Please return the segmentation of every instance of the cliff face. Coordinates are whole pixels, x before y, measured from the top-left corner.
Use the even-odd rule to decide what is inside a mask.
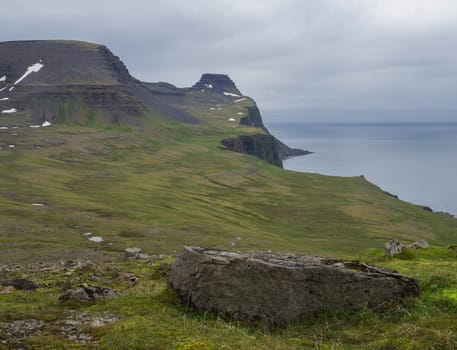
[[[225,139],[222,144],[228,149],[253,155],[277,166],[282,166],[281,159],[292,154],[290,149],[270,135],[264,125],[258,108],[253,100],[243,95],[227,74],[203,74],[200,80],[191,88],[179,88],[167,83],[150,83],[142,82],[132,77],[123,62],[105,46],[77,41],[58,41],[21,41],[0,43],[0,111],[14,116],[3,121],[2,127],[42,125],[43,122],[88,124],[93,123],[116,124],[141,128],[144,126],[142,116],[144,111],[152,111],[170,119],[185,123],[212,123],[216,120],[221,120],[219,127],[230,128],[228,122],[259,129],[257,134],[250,130],[246,136],[240,128],[240,137],[231,140]],[[208,110],[216,110],[211,116],[207,116]]]
[[[16,116],[25,124],[39,124],[47,120],[52,122],[67,121],[79,123],[89,121],[94,114],[100,114],[110,123],[116,123],[123,119],[128,123],[134,123],[134,118],[140,114],[142,107],[141,101],[127,88],[134,80],[120,60],[115,56],[104,46],[81,42],[67,41],[27,41],[25,42],[10,42],[0,43],[0,71],[5,77],[5,90],[1,93],[9,100],[0,107],[4,109],[13,108],[17,110]]]
[[[271,164],[279,167],[283,167],[281,157],[278,151],[276,140],[273,136],[265,134],[258,134],[254,135],[243,135],[236,138],[226,139],[222,140],[221,142],[227,149],[238,152],[244,153],[255,156]]]

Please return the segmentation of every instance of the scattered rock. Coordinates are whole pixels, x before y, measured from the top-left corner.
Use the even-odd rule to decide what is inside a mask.
[[[10,322],[0,322],[0,343],[7,346],[10,349],[25,349],[29,348],[25,340],[30,337],[36,337],[45,336],[56,332],[60,335],[76,343],[81,344],[91,345],[91,349],[96,347],[96,341],[88,332],[89,328],[97,328],[118,321],[119,317],[115,316],[108,312],[97,314],[93,314],[86,312],[82,312],[70,310],[66,319],[47,322],[33,319],[17,320]]]
[[[105,312],[99,315],[94,315],[87,312],[80,312],[71,310],[67,318],[58,326],[59,333],[76,343],[83,344],[94,344],[95,342],[91,335],[83,331],[85,328],[90,327],[96,328],[101,327],[107,324],[113,323],[119,320],[119,317],[113,315],[107,312]]]
[[[67,290],[58,300],[63,303],[69,301],[85,302],[86,301],[94,301],[101,298],[113,298],[117,297],[117,293],[113,289],[104,287],[94,286],[87,286],[78,288]]]
[[[11,322],[0,322],[0,339],[3,344],[8,345],[12,349],[16,349],[27,348],[21,346],[24,339],[31,336],[39,336],[43,335],[43,329],[45,325],[45,322],[39,320],[31,319],[24,320],[18,320]]]
[[[4,281],[1,283],[5,286],[10,286],[16,288],[14,289],[23,290],[34,290],[38,288],[40,286],[34,282],[30,280],[23,278],[14,278],[13,280],[9,281]]]
[[[410,244],[406,244],[406,245],[397,240],[390,240],[385,244],[385,248],[384,251],[386,256],[393,257],[401,253],[405,248],[414,249],[424,248],[428,248],[429,246],[428,242],[424,240],[420,240],[416,242]]]
[[[419,287],[417,281],[392,271],[360,263],[325,259],[318,257],[278,254],[261,252],[243,253],[209,250],[186,246],[173,265],[168,281],[170,287],[176,291],[182,302],[191,305],[204,312],[213,312],[237,320],[259,320],[271,325],[283,325],[305,314],[327,310],[352,308],[359,306],[377,307],[399,301],[405,297],[419,297]]]
[[[135,275],[133,273],[123,272],[119,272],[118,275],[119,279],[123,282],[127,284],[129,287],[133,287],[135,285],[139,282],[139,278]]]

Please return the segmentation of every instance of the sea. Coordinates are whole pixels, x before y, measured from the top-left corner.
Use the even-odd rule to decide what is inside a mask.
[[[305,123],[276,123],[268,123],[269,131],[291,147],[300,148],[315,152],[309,155],[290,158],[284,161],[284,168],[289,170],[338,176],[357,176],[364,175],[367,180],[379,186],[384,190],[406,201],[430,207],[435,211],[447,212],[457,217],[457,124],[327,124]]]

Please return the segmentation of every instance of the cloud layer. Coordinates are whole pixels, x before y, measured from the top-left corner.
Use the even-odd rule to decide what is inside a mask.
[[[441,121],[457,121],[457,100],[454,96],[457,86],[457,2],[450,0],[262,0],[227,1],[223,0],[195,0],[188,2],[173,0],[132,0],[125,2],[80,0],[76,2],[67,0],[42,0],[38,2],[15,0],[2,5],[2,30],[0,40],[45,39],[76,39],[102,43],[111,48],[127,65],[134,76],[145,81],[168,81],[179,86],[190,86],[205,72],[228,73],[243,92],[255,98],[264,112],[265,117],[272,120],[345,121],[392,121],[396,120]]]

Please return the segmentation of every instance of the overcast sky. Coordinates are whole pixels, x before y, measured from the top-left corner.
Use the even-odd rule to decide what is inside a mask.
[[[279,120],[332,121],[457,121],[457,0],[162,0],[130,0],[126,1],[90,0],[15,0],[2,2],[0,41],[32,39],[77,39],[105,44],[122,59],[134,76],[144,81],[167,81],[181,87],[190,86],[205,72],[229,74],[241,91],[256,100],[267,122]]]

